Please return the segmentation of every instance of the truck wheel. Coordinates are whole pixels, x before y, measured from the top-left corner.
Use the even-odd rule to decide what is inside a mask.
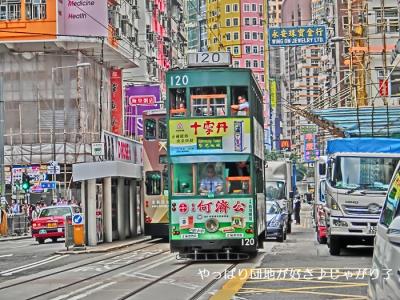
[[[284,230],[282,227],[281,234],[281,235],[277,237],[277,241],[281,243],[284,241]]]
[[[40,238],[37,239],[37,240],[39,244],[44,244],[44,239]]]
[[[340,255],[341,247],[340,240],[336,238],[330,237],[329,247],[329,251],[331,255],[337,256]]]
[[[291,232],[291,227],[292,221],[288,221],[287,229],[287,233],[290,234]],[[290,217],[291,219],[291,216]]]

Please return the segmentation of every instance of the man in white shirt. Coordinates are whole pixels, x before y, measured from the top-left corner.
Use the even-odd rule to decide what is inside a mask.
[[[249,103],[248,102],[244,96],[239,96],[238,99],[239,104],[235,105],[237,104],[231,105],[231,108],[238,113],[235,114],[238,116],[248,116],[249,107]]]

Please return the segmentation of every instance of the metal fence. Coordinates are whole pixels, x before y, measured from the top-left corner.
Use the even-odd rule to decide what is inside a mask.
[[[30,221],[28,216],[27,215],[20,213],[22,214],[8,214],[7,218],[8,230],[8,236],[12,236],[25,235],[30,234]]]

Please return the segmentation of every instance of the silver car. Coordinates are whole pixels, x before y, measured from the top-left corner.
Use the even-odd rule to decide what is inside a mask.
[[[380,220],[377,225],[377,231],[375,239],[374,250],[371,274],[369,281],[368,294],[371,299],[400,299],[400,204],[400,165],[399,163],[392,179],[381,214]]]

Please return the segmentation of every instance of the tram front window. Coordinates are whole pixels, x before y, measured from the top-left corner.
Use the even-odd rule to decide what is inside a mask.
[[[248,161],[242,161],[244,162],[210,163],[186,164],[173,164],[173,195],[186,194],[195,194],[202,196],[212,195],[237,194],[250,194],[252,191],[252,187],[250,173],[250,165]],[[195,182],[197,187],[193,188],[193,187]]]
[[[215,164],[211,163],[209,164],[199,165],[200,172],[199,190],[199,194],[202,195],[214,194],[218,195],[223,193],[223,189],[224,185],[222,173],[223,169],[223,164]]]

